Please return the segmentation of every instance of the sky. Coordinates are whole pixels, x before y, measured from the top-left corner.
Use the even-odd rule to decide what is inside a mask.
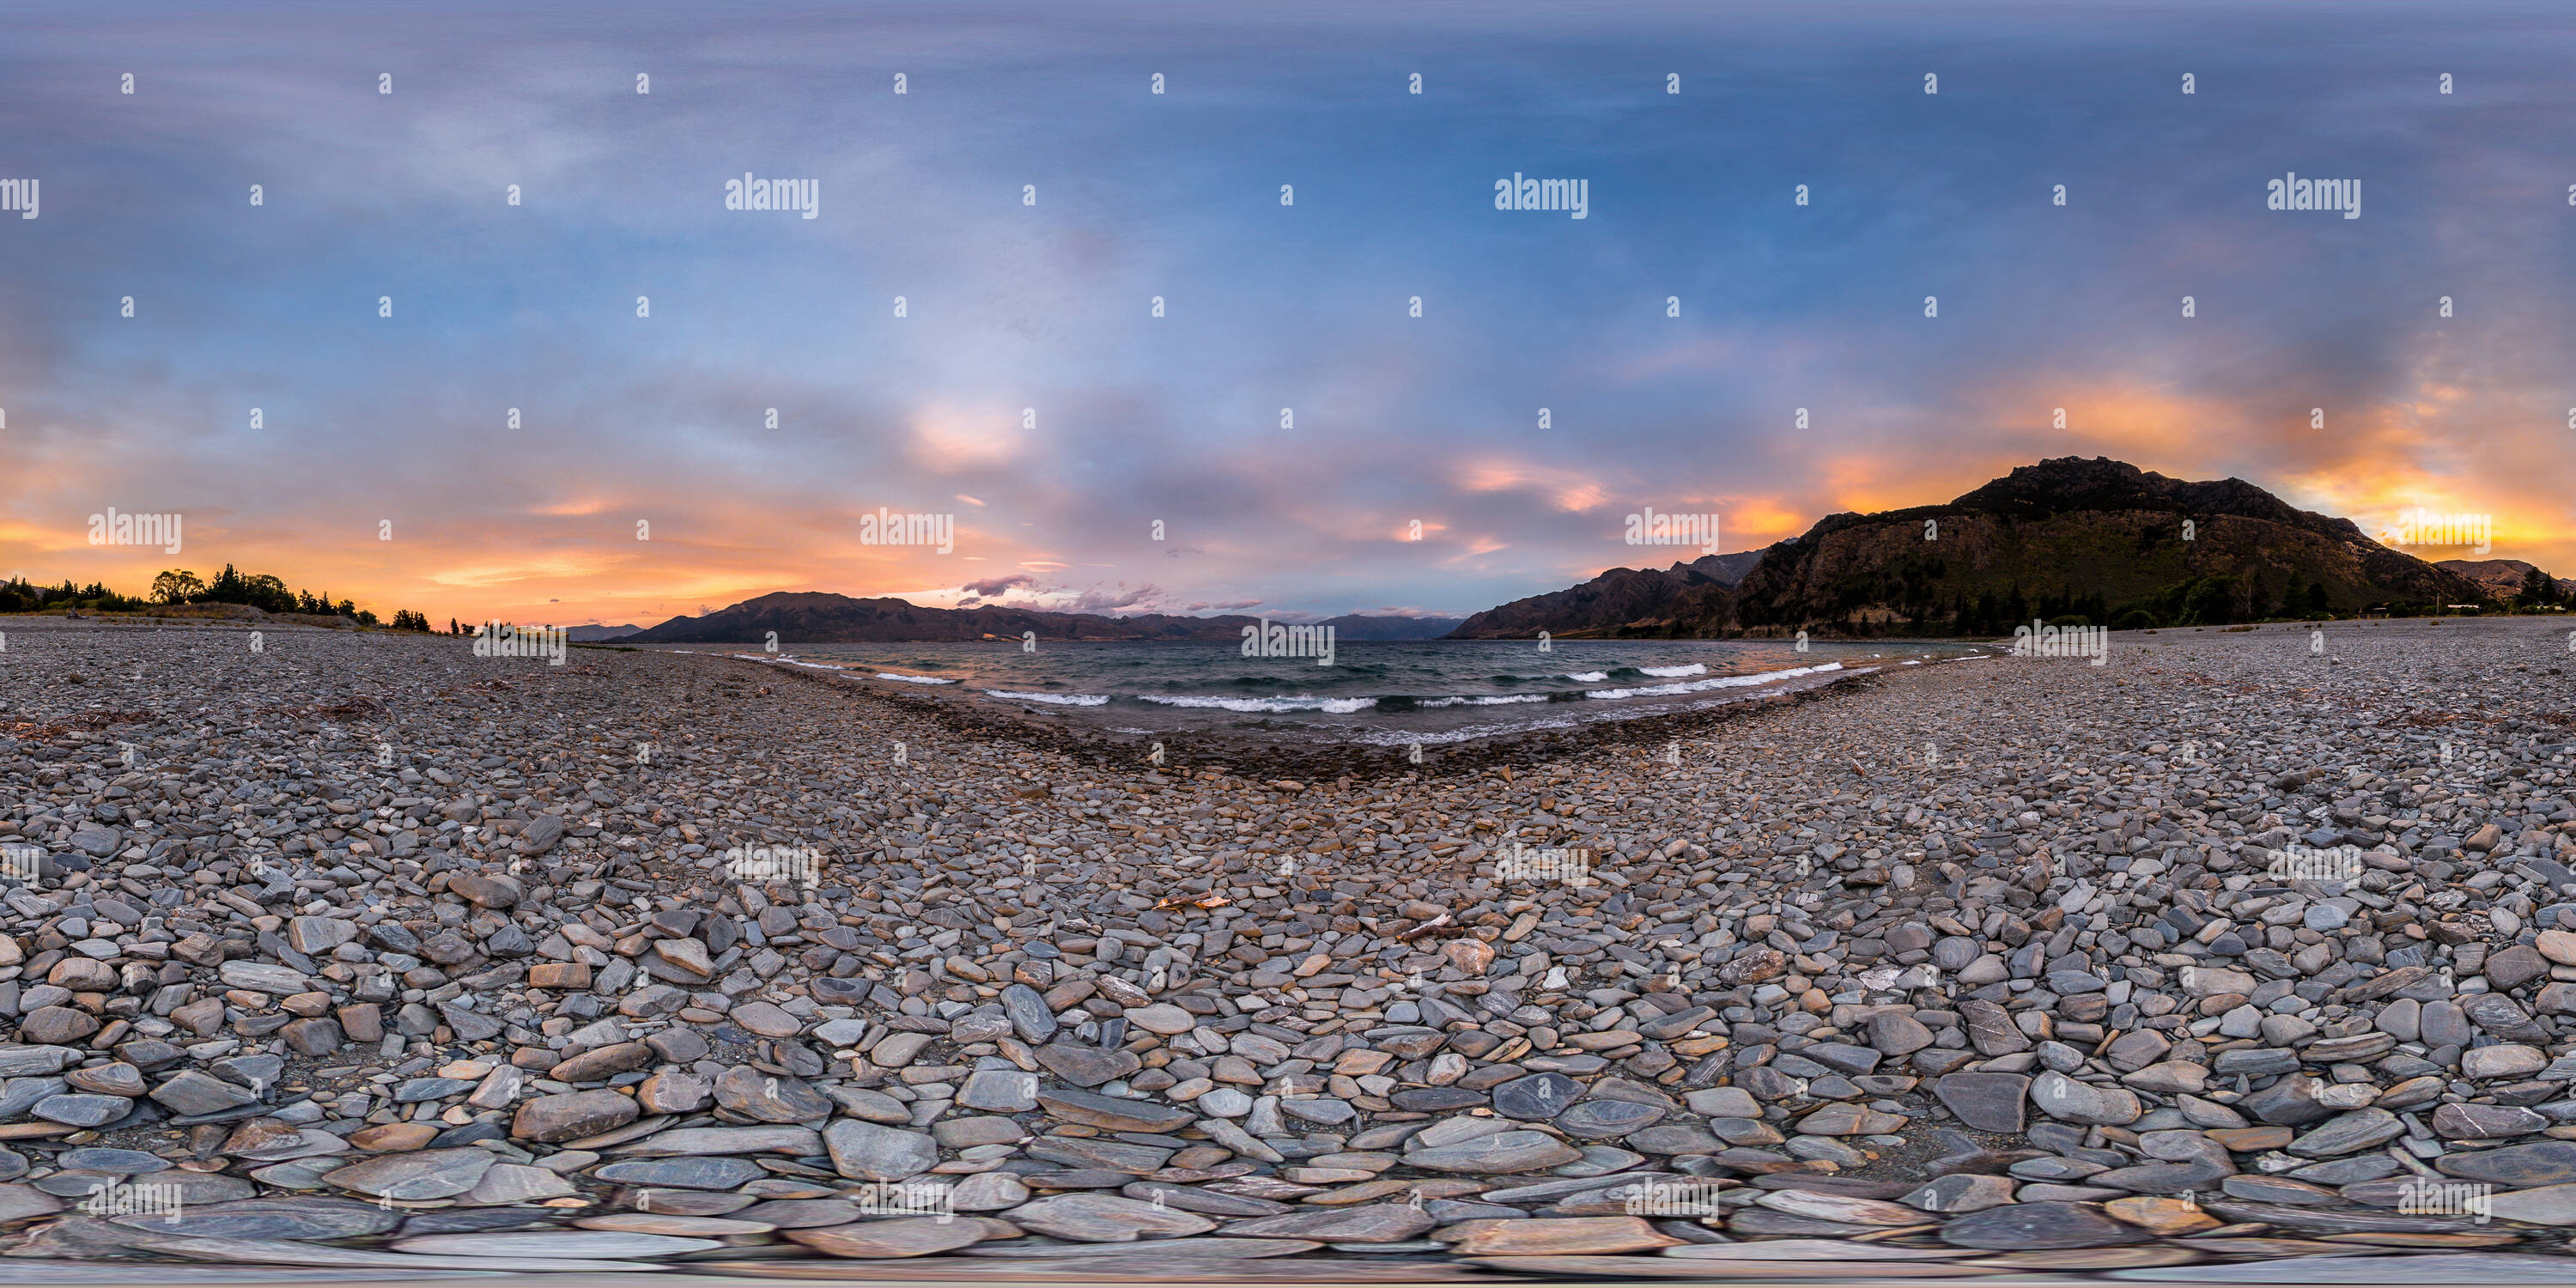
[[[1702,550],[1626,544],[1631,514],[1716,514],[1725,552],[1769,545],[1834,512],[1938,503],[2041,457],[2106,455],[2181,479],[2239,477],[2380,534],[2410,511],[2491,516],[2493,550],[2575,576],[2576,26],[2549,4],[1770,5],[1233,0],[1195,4],[16,4],[0,17],[0,180],[38,180],[36,218],[0,209],[0,573],[142,590],[160,569],[264,571],[390,616],[648,624],[783,589],[1105,612],[1464,614],[1623,566],[1664,565]],[[2357,180],[2360,214],[2266,208],[2269,180]],[[108,510],[181,516],[181,551],[90,541]],[[1496,209],[1497,179],[1581,180],[1584,212]],[[810,182],[813,212],[727,209],[727,180]],[[947,517],[947,549],[873,541],[878,513]]]

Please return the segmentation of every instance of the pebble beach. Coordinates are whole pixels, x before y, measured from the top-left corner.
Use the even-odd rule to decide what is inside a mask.
[[[2051,1276],[2302,1282],[2370,1259],[2412,1283],[2576,1278],[2576,701],[2566,623],[2519,617],[2116,633],[2106,661],[1996,657],[1896,668],[1705,712],[1401,755],[1174,746],[1158,766],[1136,745],[832,674],[719,655],[576,647],[564,658],[478,658],[457,638],[239,625],[8,617],[0,635],[0,1253],[24,1263],[438,1272],[652,1271],[765,1277],[1440,1280]]]

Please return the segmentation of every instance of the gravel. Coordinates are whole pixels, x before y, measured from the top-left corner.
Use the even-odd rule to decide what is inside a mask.
[[[1878,1257],[1961,1277],[2048,1269],[2181,1277],[2345,1252],[2411,1250],[2467,1280],[2565,1263],[2558,1231],[2576,1216],[2576,722],[2563,629],[2531,619],[2328,624],[2322,653],[2303,628],[2122,633],[2107,665],[2008,658],[1881,668],[1828,689],[1615,731],[1460,748],[1417,768],[1370,753],[1328,779],[1207,746],[1160,768],[1123,748],[1017,732],[838,676],[717,654],[575,649],[568,665],[472,657],[465,641],[383,633],[175,628],[9,618],[0,695],[0,1231],[17,1256],[428,1269],[506,1255],[534,1265],[919,1258],[1041,1271],[1083,1258],[1137,1276],[1253,1257],[1577,1271]],[[1573,851],[1580,863],[1505,864],[1516,849]]]

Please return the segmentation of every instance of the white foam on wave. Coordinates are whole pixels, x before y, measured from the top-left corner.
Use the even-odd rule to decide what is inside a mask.
[[[1514,695],[1459,696],[1418,700],[1417,705],[1424,709],[1463,705],[1485,706],[1548,702],[1550,698],[1542,693]],[[1583,677],[1569,676],[1578,679]]]
[[[1600,671],[1585,672],[1564,674],[1563,678],[1577,682],[1590,683],[1602,682],[1607,679],[1607,673]]]
[[[887,672],[876,673],[874,678],[881,680],[937,685],[953,684],[959,682],[952,678],[921,676]]]
[[[1687,665],[1668,667],[1643,667],[1637,668],[1642,674],[1666,678],[1705,674],[1708,668],[1703,664],[1687,664]]]
[[[988,696],[1010,701],[1026,701],[1057,705],[1090,707],[1104,705],[1111,699],[1104,695],[1064,695],[1005,691],[988,689],[983,691]]]
[[[1142,700],[1170,706],[1199,709],[1218,709],[1243,713],[1281,713],[1305,711],[1345,714],[1373,707],[1376,700],[1372,698],[1318,698],[1308,695],[1256,698],[1141,695]]]
[[[1610,700],[1635,697],[1673,696],[1716,689],[1765,685],[1800,676],[1841,670],[1841,663],[1833,663],[1739,676],[1726,676],[1691,682],[1617,689],[1586,690],[1586,698]]]

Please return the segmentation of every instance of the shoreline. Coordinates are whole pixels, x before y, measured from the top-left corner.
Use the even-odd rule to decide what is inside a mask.
[[[566,665],[476,657],[456,638],[279,631],[260,655],[217,636],[84,627],[15,632],[0,660],[0,841],[42,850],[32,886],[0,902],[12,1076],[0,1181],[0,1246],[25,1259],[168,1258],[165,1235],[67,1208],[100,1175],[189,1186],[180,1235],[224,1237],[230,1262],[460,1270],[459,1237],[549,1262],[613,1256],[821,1277],[1409,1278],[1509,1272],[1730,1279],[1887,1277],[1854,1257],[1898,1256],[1907,1278],[2116,1272],[2216,1280],[2276,1261],[2328,1282],[2356,1257],[2425,1258],[2422,1283],[2562,1265],[2576,1178],[2576,932],[2576,714],[2557,622],[2333,631],[2173,632],[2116,643],[2110,661],[1988,659],[1463,751],[1419,767],[1264,780],[1261,764],[1151,766],[1028,718],[793,670],[821,688],[652,652],[572,652]],[[2491,1220],[2396,1211],[2404,1185],[2482,1185]],[[949,1222],[862,1209],[874,1185],[940,1185]],[[729,863],[802,854],[806,880]]]

